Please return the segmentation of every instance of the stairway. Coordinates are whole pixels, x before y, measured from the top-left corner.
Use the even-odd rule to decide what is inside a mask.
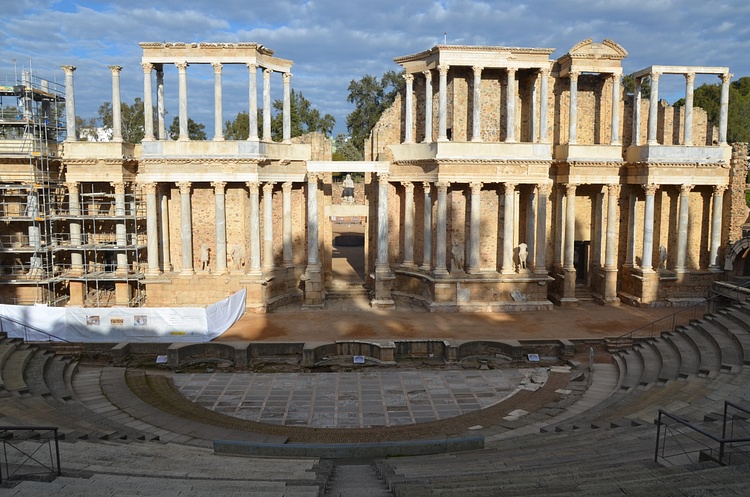
[[[325,495],[336,497],[392,497],[393,493],[389,491],[383,480],[377,475],[375,467],[372,463],[364,463],[360,464],[356,463],[336,463],[331,479],[329,480]]]

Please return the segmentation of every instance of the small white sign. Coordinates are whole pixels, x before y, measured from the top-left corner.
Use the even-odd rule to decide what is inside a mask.
[[[353,363],[356,364],[364,364],[365,362],[365,356],[358,355],[353,357]]]

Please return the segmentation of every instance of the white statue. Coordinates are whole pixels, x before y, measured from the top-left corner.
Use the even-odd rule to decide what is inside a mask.
[[[237,271],[241,270],[241,268],[243,261],[243,248],[239,245],[234,245],[230,254],[232,261],[232,270]]]
[[[354,199],[354,182],[352,179],[350,174],[347,174],[343,183],[342,200],[347,203],[353,203]]]
[[[210,271],[209,265],[210,257],[210,249],[207,244],[203,243],[201,246],[200,260],[201,264],[201,271]]]
[[[527,270],[528,247],[526,243],[520,243],[518,247],[519,267],[519,272]]]
[[[659,269],[666,269],[667,261],[667,250],[665,246],[661,245],[659,249]]]

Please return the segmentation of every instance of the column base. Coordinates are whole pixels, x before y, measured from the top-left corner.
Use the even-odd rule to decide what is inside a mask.
[[[193,269],[191,268],[187,268],[189,269],[184,269],[180,271],[179,276],[186,277],[192,277],[195,273]]]
[[[161,275],[161,271],[157,268],[149,268],[146,272],[146,276],[149,277],[156,277]]]

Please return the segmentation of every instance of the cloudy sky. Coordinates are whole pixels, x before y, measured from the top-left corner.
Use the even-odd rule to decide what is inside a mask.
[[[323,113],[333,113],[337,123],[334,133],[346,132],[346,117],[353,107],[346,101],[348,84],[367,74],[379,76],[397,67],[392,58],[418,52],[440,43],[555,48],[552,58],[558,58],[584,38],[615,40],[630,53],[623,63],[626,74],[654,64],[677,65],[729,66],[736,78],[750,74],[750,3],[746,0],[529,0],[525,3],[505,1],[451,0],[214,0],[132,0],[113,2],[94,0],[4,0],[0,20],[0,83],[31,66],[36,76],[63,82],[62,65],[75,65],[76,115],[94,118],[101,103],[112,100],[109,65],[122,65],[122,101],[130,103],[143,92],[140,42],[257,42],[274,50],[276,56],[294,61],[292,85]],[[213,75],[211,67],[199,65],[188,68],[189,117],[206,125],[209,137],[213,135]],[[224,70],[224,117],[228,120],[247,107],[247,69],[233,66]],[[177,70],[165,70],[168,122],[177,114]],[[684,95],[684,77],[662,77],[659,96],[671,101]],[[281,77],[276,73],[272,82],[274,98],[281,98]],[[713,76],[697,78],[697,84],[719,81]]]

